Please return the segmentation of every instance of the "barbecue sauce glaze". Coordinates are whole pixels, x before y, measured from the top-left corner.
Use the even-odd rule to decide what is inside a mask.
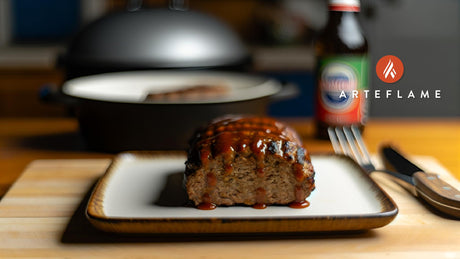
[[[292,167],[297,183],[295,190],[295,194],[296,200],[288,205],[292,208],[304,208],[309,206],[309,202],[302,198],[304,196],[301,184],[307,176],[303,166],[306,160],[310,162],[310,157],[308,153],[302,146],[301,140],[291,128],[270,118],[264,117],[241,117],[231,116],[212,123],[205,129],[198,132],[194,141],[191,146],[198,149],[193,151],[203,167],[208,167],[210,159],[222,155],[224,159],[224,169],[226,174],[231,174],[233,171],[233,162],[236,153],[244,152],[250,148],[256,159],[256,175],[261,178],[265,177],[264,166],[264,160],[267,152],[280,156],[289,161],[293,162]],[[213,191],[217,183],[217,177],[212,173],[208,173],[206,177],[207,191],[203,194],[202,203],[198,205],[198,208],[204,210],[211,210],[217,207],[213,204],[209,194]],[[263,209],[267,207],[266,200],[266,190],[262,187],[256,189],[256,203],[252,208],[259,209]]]

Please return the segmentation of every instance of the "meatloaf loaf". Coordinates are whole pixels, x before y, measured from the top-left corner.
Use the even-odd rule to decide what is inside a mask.
[[[314,188],[314,172],[308,152],[302,146],[302,142],[293,129],[282,123],[266,117],[227,116],[216,119],[206,127],[198,131],[190,142],[190,147],[186,164],[186,173],[185,183],[189,199],[200,209],[212,209],[219,205],[233,205],[238,204],[249,205],[255,208],[264,208],[270,204],[288,204],[292,207],[299,208],[308,206],[306,199]]]

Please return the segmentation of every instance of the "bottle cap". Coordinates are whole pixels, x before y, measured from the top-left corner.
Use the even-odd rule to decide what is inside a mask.
[[[359,0],[329,0],[329,10],[332,11],[354,12],[359,12],[360,10],[360,4]]]

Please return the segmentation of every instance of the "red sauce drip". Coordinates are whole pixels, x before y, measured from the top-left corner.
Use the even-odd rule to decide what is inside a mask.
[[[207,167],[209,163],[210,154],[210,150],[205,148],[204,148],[200,150],[200,159],[204,167]]]
[[[211,203],[211,201],[209,193],[204,193],[202,197],[202,203]]]
[[[214,155],[221,154],[225,155],[224,156],[224,169],[227,174],[230,174],[233,170],[232,162],[234,157],[234,147],[233,147],[235,135],[230,132],[222,132],[224,133],[219,134],[215,143],[214,150]]]
[[[197,207],[198,209],[203,210],[212,210],[216,208],[216,205],[212,203],[207,203],[204,202],[200,203]]]
[[[289,204],[289,207],[294,208],[305,208],[309,206],[310,204],[309,202],[305,200],[305,193],[301,186],[296,186],[295,191],[295,195],[296,201]]]
[[[211,202],[210,195],[208,193],[204,193],[202,197],[202,201],[197,207],[198,209],[203,210],[212,210],[216,208],[216,206],[215,204]]]
[[[234,139],[234,135],[230,132],[223,132],[217,136],[217,141],[216,139],[214,150],[215,148],[215,153],[220,154],[224,154],[228,155],[232,153],[234,150],[232,146],[233,141]]]
[[[267,208],[267,205],[264,203],[258,203],[252,206],[254,209],[263,209]]]
[[[206,178],[207,182],[207,186],[210,187],[215,187],[217,183],[217,179],[215,175],[216,174],[209,172],[211,173],[208,173]],[[209,198],[209,193],[208,196]]]
[[[293,163],[293,168],[296,180],[300,183],[304,181],[305,177],[305,174],[304,169],[302,164],[296,163],[294,165]]]
[[[256,195],[255,199],[256,201],[256,205],[259,204],[265,204],[266,200],[266,190],[264,188],[260,187],[256,189]]]
[[[296,186],[295,191],[295,196],[296,202],[301,202],[305,200],[305,193],[301,186]]]
[[[265,175],[263,164],[261,167],[259,164],[256,170],[257,172],[257,176],[260,177],[264,177]]]
[[[289,207],[297,209],[305,208],[309,206],[311,204],[307,201],[306,200],[299,202],[295,201],[297,202],[291,202],[289,205]]]

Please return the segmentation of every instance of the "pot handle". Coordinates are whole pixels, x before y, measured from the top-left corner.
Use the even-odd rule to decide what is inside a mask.
[[[39,100],[45,103],[50,104],[59,104],[67,106],[74,106],[78,103],[76,99],[69,96],[63,94],[56,85],[52,84],[48,84],[42,86],[39,91]]]
[[[281,82],[282,86],[282,89],[277,93],[269,97],[273,101],[281,101],[291,99],[300,95],[300,90],[297,84],[289,82]]]

